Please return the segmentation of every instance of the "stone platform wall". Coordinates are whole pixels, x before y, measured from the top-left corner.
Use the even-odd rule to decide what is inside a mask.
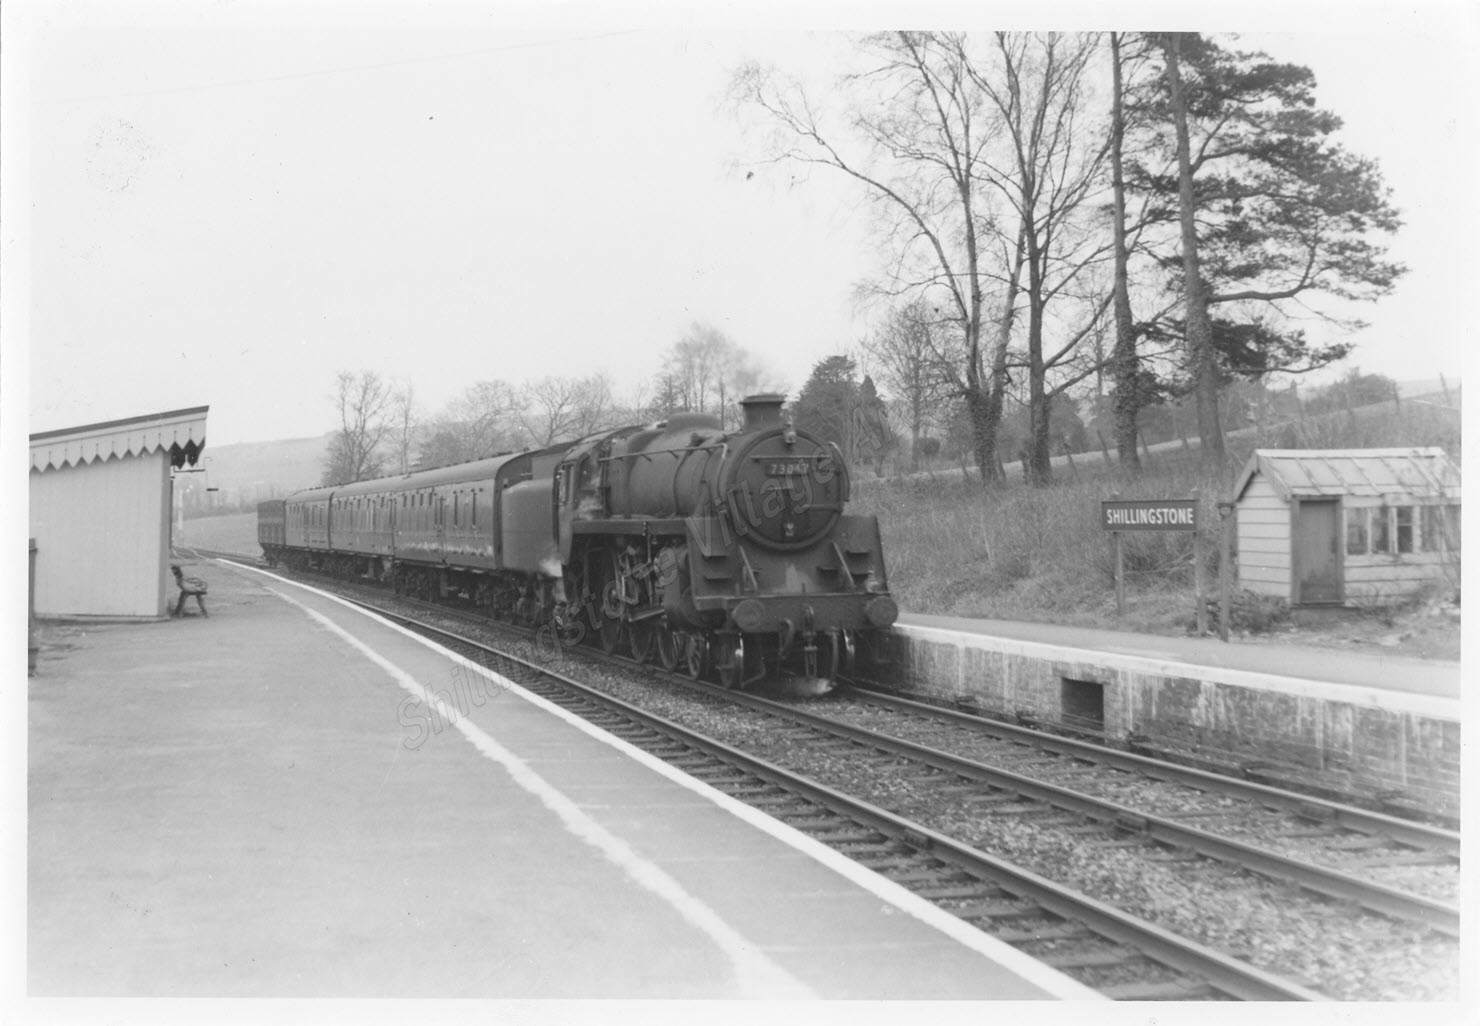
[[[1299,786],[1398,810],[1420,810],[1440,816],[1458,816],[1460,741],[1458,701],[1217,668],[907,625],[860,656],[865,675],[908,696],[954,705],[995,717],[1101,734],[1107,743],[1248,777],[1278,786]]]

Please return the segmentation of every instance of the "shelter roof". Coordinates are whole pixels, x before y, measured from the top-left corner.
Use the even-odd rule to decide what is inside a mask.
[[[209,405],[43,432],[30,435],[31,467],[39,471],[83,465],[112,457],[143,456],[162,450],[168,451],[172,466],[195,465],[206,444],[206,421]]]
[[[1295,497],[1353,496],[1444,499],[1459,502],[1461,481],[1459,468],[1439,447],[1335,450],[1255,450],[1240,475],[1233,491],[1234,501],[1240,500],[1254,475],[1263,473],[1286,502]]]

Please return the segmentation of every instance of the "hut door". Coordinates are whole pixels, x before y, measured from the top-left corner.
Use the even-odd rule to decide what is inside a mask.
[[[1340,504],[1335,500],[1323,501],[1299,501],[1297,505],[1293,552],[1299,604],[1337,603],[1341,601],[1339,549]]]

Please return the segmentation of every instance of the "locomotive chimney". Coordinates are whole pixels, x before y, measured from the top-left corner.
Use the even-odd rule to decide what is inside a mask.
[[[769,393],[762,393],[748,396],[740,401],[744,414],[744,431],[749,432],[781,428],[781,408],[785,400],[785,394]]]

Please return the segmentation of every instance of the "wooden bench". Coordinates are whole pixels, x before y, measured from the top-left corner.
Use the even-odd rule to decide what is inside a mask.
[[[184,612],[185,602],[192,596],[196,599],[201,615],[205,617],[210,616],[203,600],[209,588],[204,580],[194,577],[185,578],[179,565],[172,565],[171,569],[180,590],[178,601],[171,616],[191,615]]]

